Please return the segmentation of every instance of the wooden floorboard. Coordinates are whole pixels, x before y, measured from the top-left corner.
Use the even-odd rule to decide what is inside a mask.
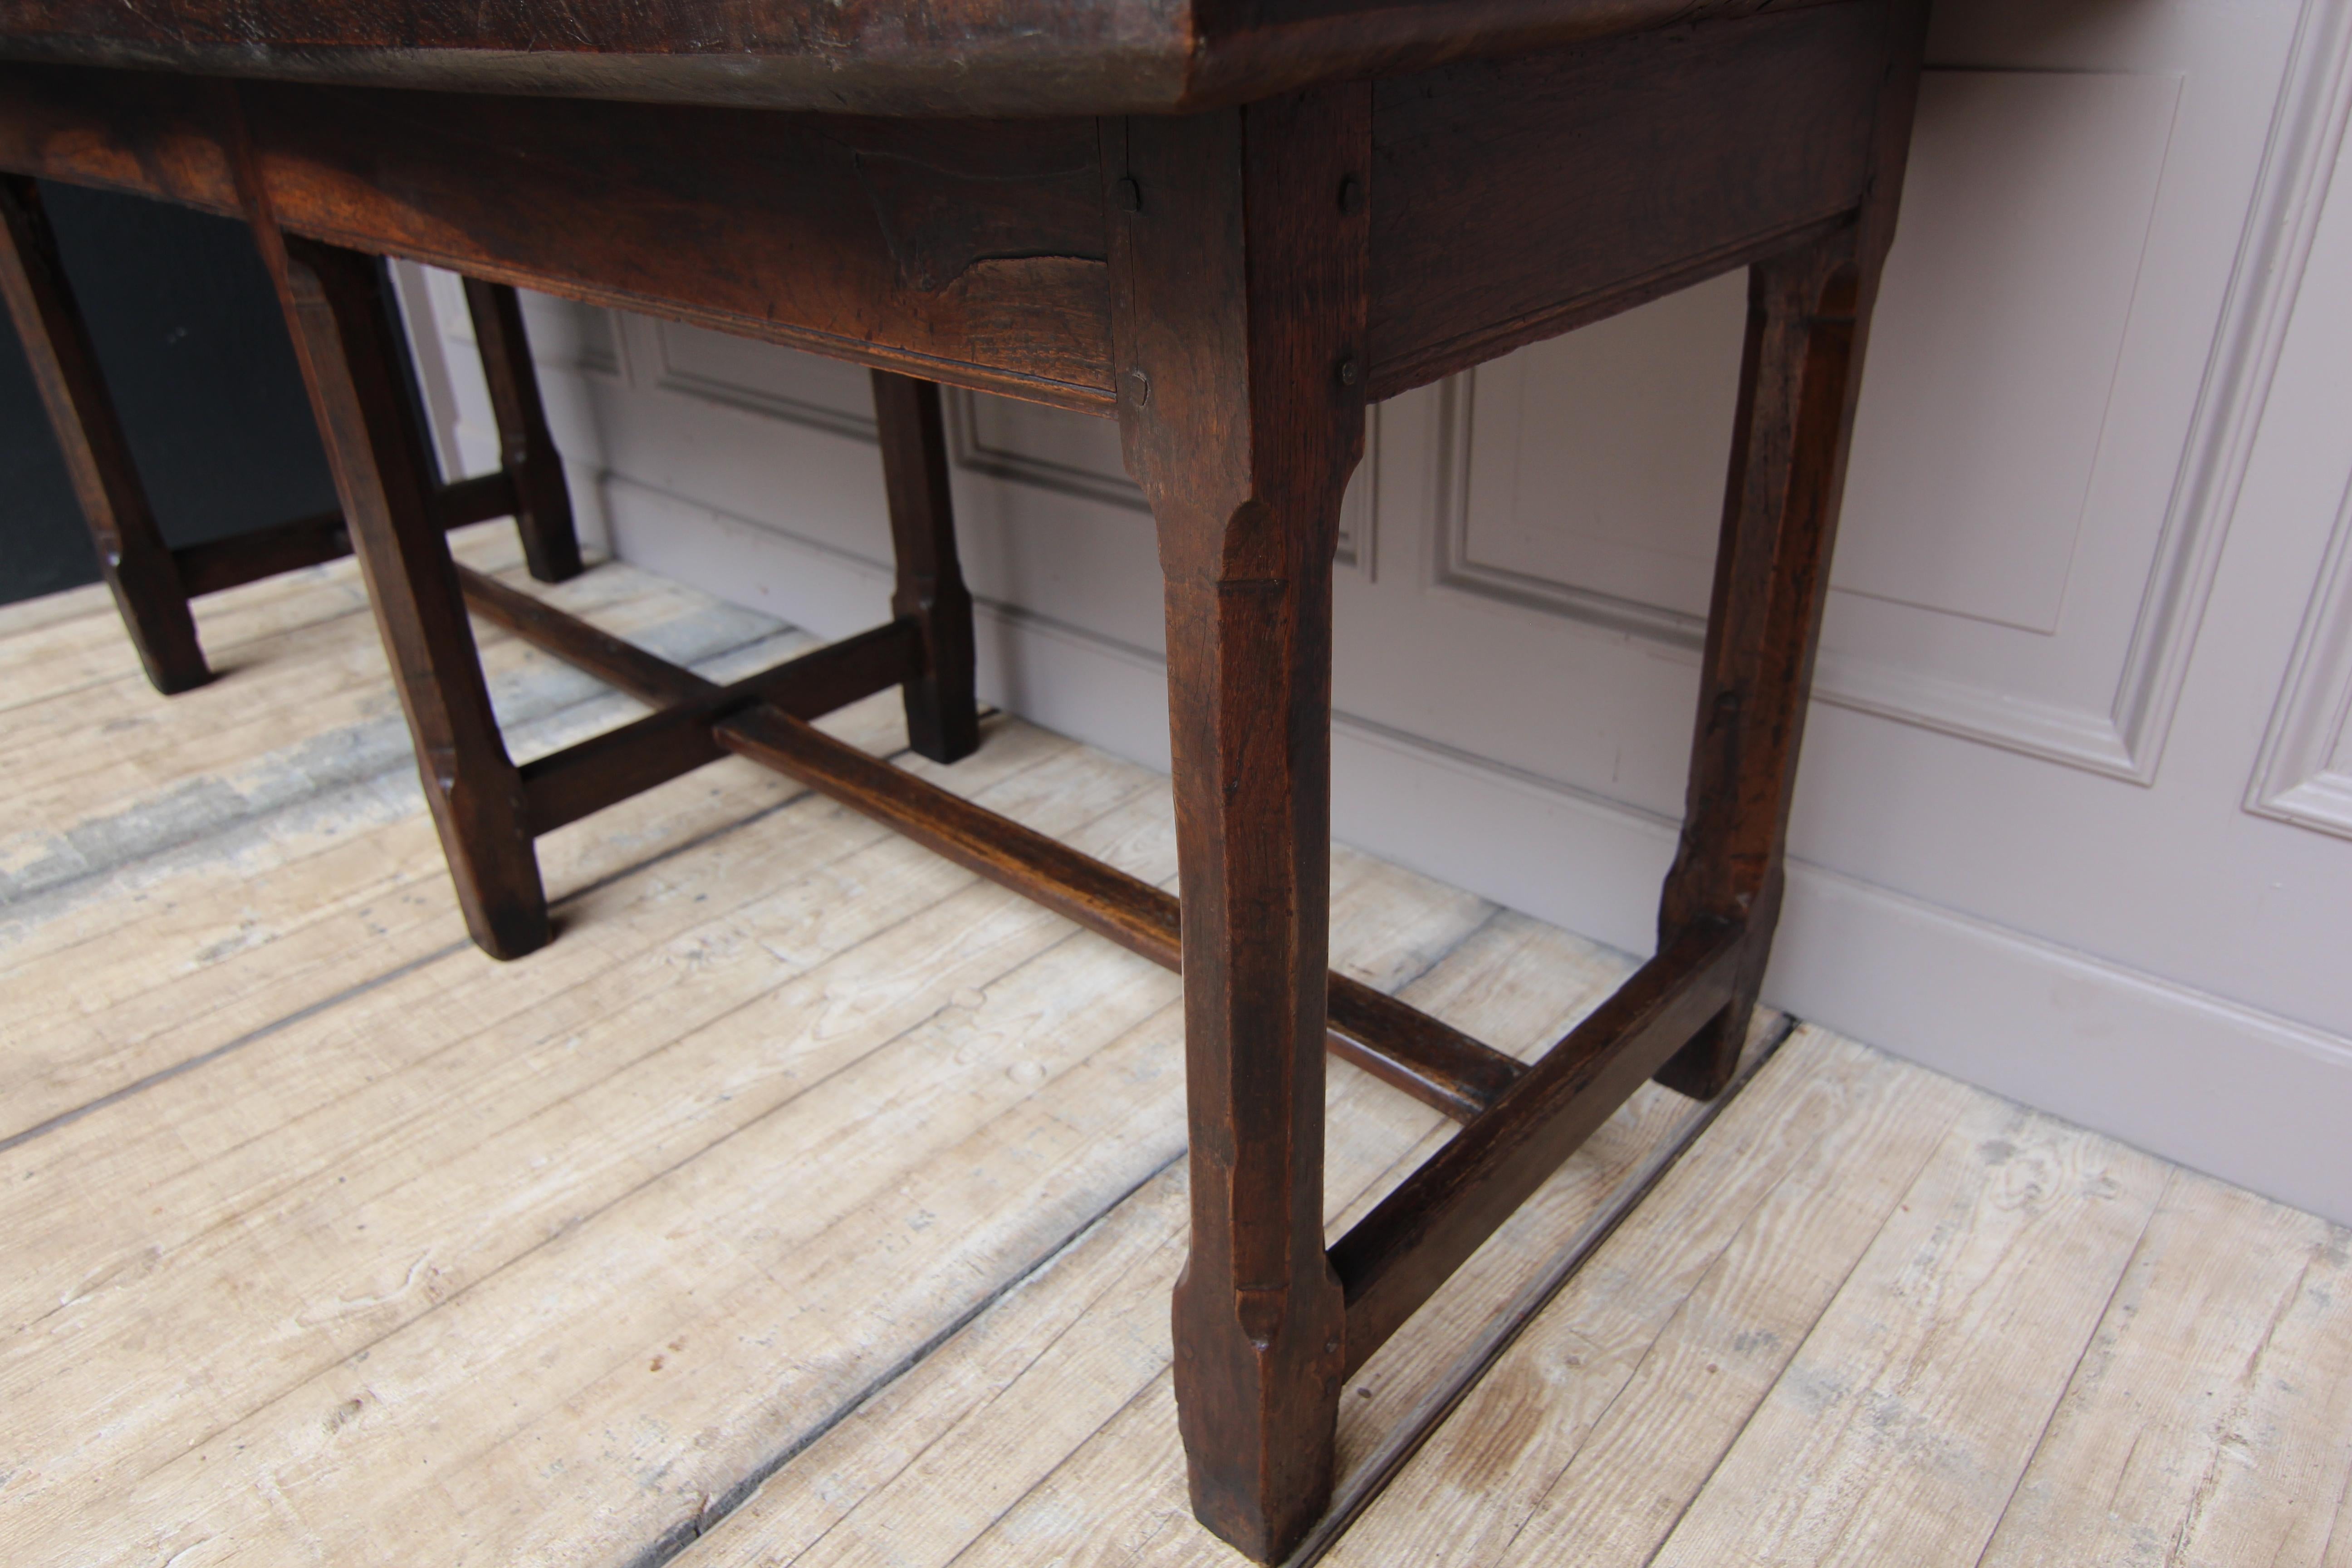
[[[147,689],[101,589],[0,609],[7,813],[0,835],[0,1563],[17,1563],[1225,1564],[1238,1561],[1190,1521],[1169,1389],[1167,1297],[1184,1248],[1181,1037],[1175,978],[734,758],[568,827],[541,844],[562,936],[541,954],[498,965],[465,942],[351,563],[203,600],[198,620],[222,680],[168,701]],[[1838,1037],[1759,1016],[1744,1089],[1710,1108],[1647,1088],[1347,1388],[1339,1510],[1302,1554],[1344,1563],[2277,1563],[2352,1568],[2352,1237]],[[1629,958],[1344,849],[1334,855],[1333,949],[1340,967],[1524,1057],[1554,1038],[1629,970]],[[909,757],[892,696],[828,720],[833,732],[1165,886],[1175,867],[1166,780],[1036,730],[996,719],[978,756],[947,768]],[[467,560],[723,680],[809,646],[800,634],[617,565],[550,590],[520,576],[509,528],[457,535]],[[1335,1235],[1454,1131],[1433,1111],[1335,1065],[1327,1184]],[[539,755],[643,710],[501,633],[478,632],[515,753]]]

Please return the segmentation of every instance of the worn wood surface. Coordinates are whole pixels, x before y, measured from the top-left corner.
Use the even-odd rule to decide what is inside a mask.
[[[0,6],[0,53],[187,70],[597,97],[680,100],[882,113],[1149,113],[1226,105],[1329,81],[1417,68],[1438,61],[1764,9],[1772,0],[1288,0],[1241,8],[1181,0],[908,0],[903,5],[815,8],[784,0],[752,0],[715,11],[688,0],[574,0],[558,20],[528,5],[460,5],[436,0],[391,10],[357,0],[200,0],[162,10],[97,7],[69,0],[8,0]]]
[[[1176,1384],[1194,1508],[1202,1521],[1259,1563],[1286,1554],[1324,1511],[1334,1477],[1334,1422],[1347,1352],[1346,1310],[1322,1237],[1333,552],[1344,488],[1363,450],[1370,89],[1359,83],[1187,120],[1132,119],[1105,133],[1119,417],[1127,467],[1152,505],[1162,574],[1181,883],[1192,1225],[1188,1262],[1175,1287]]]
[[[1098,121],[1024,104],[1017,120],[884,119],[248,81],[234,90],[185,79],[0,60],[0,167],[238,212],[233,146],[250,136],[256,179],[287,229],[597,303],[674,317],[908,374],[1094,412],[1113,412],[1111,297]],[[1504,60],[1471,60],[1388,75],[1372,99],[1374,155],[1360,177],[1371,224],[1363,371],[1378,398],[1787,248],[1892,193],[1876,120],[1889,100],[1888,49],[1905,47],[1906,5],[1847,3],[1737,16],[1747,6],[1706,7],[1705,25],[1607,37]]]
[[[764,771],[725,760],[541,841],[563,941],[517,966],[481,958],[454,910],[352,562],[239,587],[198,606],[226,679],[166,702],[149,689],[100,588],[0,610],[12,832],[19,771],[61,752],[102,773],[100,734],[147,758],[75,817],[67,774],[44,842],[12,840],[0,918],[0,1557],[12,1563],[387,1562],[982,1564],[1231,1563],[1188,1515],[1170,1392],[1167,1302],[1187,1228],[1174,981]],[[1341,1563],[1528,1563],[1836,1560],[1842,1541],[1904,1563],[2336,1564],[2352,1454],[2352,1236],[1807,1028],[1664,1171],[1696,1111],[1647,1087],[1347,1387],[1340,1417]],[[1628,961],[1341,851],[1335,865],[1332,952],[1350,974],[1529,1056],[1601,998]],[[1175,864],[1165,781],[998,721],[980,754],[927,776],[1165,885]],[[724,683],[808,646],[789,630],[611,565],[542,593]],[[1328,1079],[1326,1234],[1338,1235],[1452,1133],[1441,1116],[1341,1065]],[[482,628],[492,696],[520,757],[542,755],[641,710],[509,637]],[[894,696],[826,720],[827,730],[916,769]],[[489,523],[454,537],[461,562],[524,584],[513,531]],[[1561,1261],[1587,1258],[1545,1304]]]
[[[1928,13],[1927,0],[1892,0],[1877,13],[1879,69],[1858,161],[1866,176],[1865,200],[1851,226],[1758,262],[1749,271],[1749,303],[1729,470],[1717,553],[1680,841],[1662,894],[1658,926],[1662,947],[1704,921],[1737,921],[1744,942],[1738,974],[1726,1012],[1664,1066],[1660,1080],[1695,1096],[1717,1093],[1733,1073],[1747,1016],[1759,993],[1781,904],[1787,834],[1874,309],[1898,214]]]
[[[1376,90],[1370,351],[1373,396],[1383,397],[1763,258],[1857,207],[1871,184],[1874,121],[1885,76],[1887,6],[1843,5],[1764,16],[1669,36],[1641,35],[1567,51],[1465,64],[1379,82]]]
[[[1698,1026],[1725,1008],[1737,936],[1726,928],[1692,930],[1636,971],[1624,984],[1549,1050],[1466,1131],[1417,1169],[1330,1249],[1330,1261],[1347,1295],[1347,1370],[1360,1367],[1478,1249]]]
[[[668,314],[920,375],[948,361],[973,367],[962,380],[1046,401],[1100,405],[1108,356],[1096,130],[1091,121],[902,121],[719,110],[689,107],[534,100],[252,83],[237,94],[273,209],[288,229],[615,306]]]

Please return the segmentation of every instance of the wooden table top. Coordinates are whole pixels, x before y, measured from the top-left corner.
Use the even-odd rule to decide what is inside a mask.
[[[159,6],[118,0],[0,0],[0,57],[194,72],[580,97],[712,103],[879,114],[1034,115],[1152,113],[1243,102],[1325,81],[1387,75],[1625,32],[1820,2],[1816,0],[183,0]]]

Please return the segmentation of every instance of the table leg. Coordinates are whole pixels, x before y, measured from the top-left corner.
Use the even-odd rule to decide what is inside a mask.
[[[478,943],[496,958],[513,959],[544,945],[551,934],[520,773],[506,752],[489,700],[455,569],[434,503],[435,481],[430,447],[405,384],[402,331],[383,264],[364,255],[287,235],[280,289],[346,520],[417,752],[420,773],[470,931]]]
[[[11,174],[0,180],[0,281],[63,456],[106,577],[150,681],[167,696],[205,684],[210,678],[180,574],[158,529],[58,255],[36,180]]]
[[[1730,1082],[1761,983],[1782,897],[1786,829],[1825,595],[1853,414],[1859,287],[1852,233],[1754,267],[1730,479],[1714,585],[1684,830],[1660,907],[1661,945],[1703,919],[1734,920],[1745,932],[1738,980],[1729,1006],[1659,1071],[1659,1081],[1687,1094],[1708,1099]]]
[[[921,626],[927,658],[926,674],[903,688],[910,742],[917,752],[938,763],[952,763],[973,752],[979,745],[972,602],[960,570],[940,387],[936,384],[877,370],[871,376],[897,566],[892,614],[915,620]]]
[[[513,287],[467,278],[464,288],[501,445],[502,464],[514,483],[517,525],[531,576],[553,584],[577,575],[583,570],[562,463],[546,420],[519,299]]]
[[[1706,646],[1683,834],[1660,903],[1661,949],[1704,921],[1732,920],[1744,931],[1740,974],[1730,1005],[1656,1074],[1660,1083],[1699,1098],[1712,1098],[1730,1084],[1763,977],[1782,899],[1787,823],[1808,705],[1871,316],[1900,204],[1928,11],[1927,0],[1896,0],[1888,7],[1886,73],[1876,111],[1870,192],[1852,227],[1752,268],[1739,402]]]
[[[1153,503],[1164,575],[1181,889],[1192,1224],[1190,1256],[1173,1299],[1176,1394],[1195,1513],[1208,1528],[1262,1563],[1281,1558],[1323,1511],[1332,1485],[1334,1421],[1345,1352],[1342,1292],[1325,1255],[1321,1217],[1328,900],[1331,569],[1343,487],[1362,449],[1370,96],[1360,85],[1228,111],[1111,126],[1104,158],[1111,201],[1115,353],[1127,464]]]

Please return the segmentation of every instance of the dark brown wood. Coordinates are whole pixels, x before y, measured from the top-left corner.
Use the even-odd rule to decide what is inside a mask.
[[[349,533],[339,509],[220,540],[174,548],[171,552],[186,595],[194,598],[291,571],[339,560],[352,553]],[[434,496],[434,508],[443,529],[453,529],[512,512],[511,481],[502,471],[443,486]]]
[[[1795,237],[1840,220],[1860,203],[1872,174],[1872,133],[1886,49],[1885,7],[1844,5],[1629,37],[1509,60],[1468,63],[1381,82],[1376,89],[1370,352],[1373,397],[1381,398],[1788,248]]]
[[[1783,890],[1786,837],[1856,405],[1867,326],[1899,200],[1927,5],[1908,0],[1885,11],[1890,36],[1874,132],[1872,185],[1855,227],[1753,268],[1739,402],[1705,652],[1684,828],[1660,900],[1661,946],[1703,921],[1735,920],[1746,932],[1738,979],[1722,1014],[1660,1071],[1660,1082],[1697,1098],[1712,1098],[1731,1082],[1770,952]]]
[[[269,205],[286,230],[624,309],[650,311],[920,376],[1098,411],[1108,405],[1108,293],[1095,128],[1090,121],[893,121],[666,106],[499,99],[254,83],[238,91]]]
[[[283,228],[341,246],[430,262],[477,278],[700,324],[923,377],[1097,413],[1109,412],[1108,289],[1096,131],[1092,120],[887,121],[664,105],[515,99],[251,82],[232,92],[144,74],[0,60],[0,169],[137,192],[239,216],[257,204]],[[247,194],[239,195],[239,146],[250,143]]]
[[[936,384],[878,370],[871,377],[896,561],[892,613],[920,626],[925,655],[924,672],[904,687],[910,746],[928,759],[950,763],[973,752],[979,743],[972,600],[961,574],[940,389]]]
[[[648,705],[664,708],[695,700],[716,689],[714,683],[524,593],[467,568],[455,567],[456,577],[473,613],[585,669]]]
[[[285,573],[339,560],[352,552],[341,510],[333,510],[224,539],[175,548],[171,551],[185,595],[192,599]]]
[[[719,726],[718,742],[739,754],[785,773],[926,847],[1170,970],[1181,969],[1181,912],[1176,897],[807,727],[780,703],[746,711]],[[1328,1052],[1460,1121],[1469,1121],[1488,1108],[1525,1069],[1517,1061],[1407,1005],[1338,973],[1328,974]]]
[[[272,260],[339,492],[418,755],[420,774],[470,931],[478,944],[497,958],[514,959],[543,946],[551,934],[521,780],[501,740],[434,498],[433,461],[404,377],[403,332],[382,267],[371,257],[288,236]]]
[[[705,694],[522,765],[533,833],[541,835],[729,754],[712,731],[718,722],[752,705],[798,720],[814,719],[877,692],[914,680],[922,669],[922,634],[916,623],[902,619],[817,649],[751,677],[723,686],[711,685]],[[477,579],[467,573],[469,599]]]
[[[540,582],[555,583],[578,575],[583,568],[564,468],[545,417],[519,299],[512,287],[469,278],[463,281],[480,360],[501,443],[502,466],[499,477],[509,482],[514,516],[530,574]]]
[[[603,304],[654,312],[937,380],[1095,412],[1110,410],[1109,300],[1095,132],[1087,121],[902,121],[254,84],[239,95],[269,202],[289,230]],[[1886,47],[1886,5],[1849,3],[1603,39],[1515,61],[1464,63],[1381,83],[1376,93],[1371,317],[1364,353],[1378,398],[1784,249],[1842,222],[1872,180],[1873,127]],[[129,107],[117,73],[0,64],[0,165],[99,183],[142,179],[152,193],[211,204],[220,198],[203,106]]]
[[[446,531],[516,512],[516,483],[513,474],[501,470],[444,483],[436,489],[432,503],[441,526]],[[577,553],[576,542],[570,546],[573,554]],[[568,512],[565,526],[569,529]]]
[[[1690,927],[1534,1065],[1493,1108],[1423,1163],[1335,1245],[1328,1255],[1347,1291],[1347,1370],[1357,1369],[1692,1035],[1722,1012],[1735,982],[1741,947],[1738,929],[1725,924]]]
[[[28,177],[0,176],[0,283],[110,589],[150,682],[164,695],[189,689],[210,679],[179,572],[155,522],[55,243],[36,182]]]
[[[730,102],[761,107],[912,114],[1164,113],[1233,105],[1331,81],[1419,69],[1447,59],[1535,48],[1620,31],[1764,9],[1776,0],[1267,0],[1247,7],[1189,0],[924,0],[900,5],[813,6],[792,0],[750,0],[717,10],[696,0],[570,0],[556,18],[540,7],[433,1],[391,7],[363,0],[184,0],[167,7],[93,6],[79,0],[7,0],[0,5],[0,53],[219,74],[271,75],[500,92]]]
[[[1370,174],[1370,90],[1360,85],[1181,120],[1134,120],[1105,128],[1120,411],[1126,463],[1153,506],[1166,588],[1171,718],[1182,909],[1192,1222],[1190,1258],[1174,1297],[1176,1394],[1196,1517],[1248,1556],[1270,1563],[1300,1540],[1328,1501],[1343,1346],[1343,1301],[1322,1247],[1323,1063],[1327,985],[1331,568],[1343,488],[1362,450],[1370,223],[1361,192]]]
[[[1328,1022],[1330,1053],[1459,1121],[1474,1121],[1527,1071],[1523,1064],[1393,997],[1335,972],[1328,981]]]
[[[143,71],[96,70],[0,60],[0,168],[45,179],[90,185],[181,203],[217,215],[243,219],[247,210],[239,195],[230,142],[222,127],[221,98],[214,83]]]

